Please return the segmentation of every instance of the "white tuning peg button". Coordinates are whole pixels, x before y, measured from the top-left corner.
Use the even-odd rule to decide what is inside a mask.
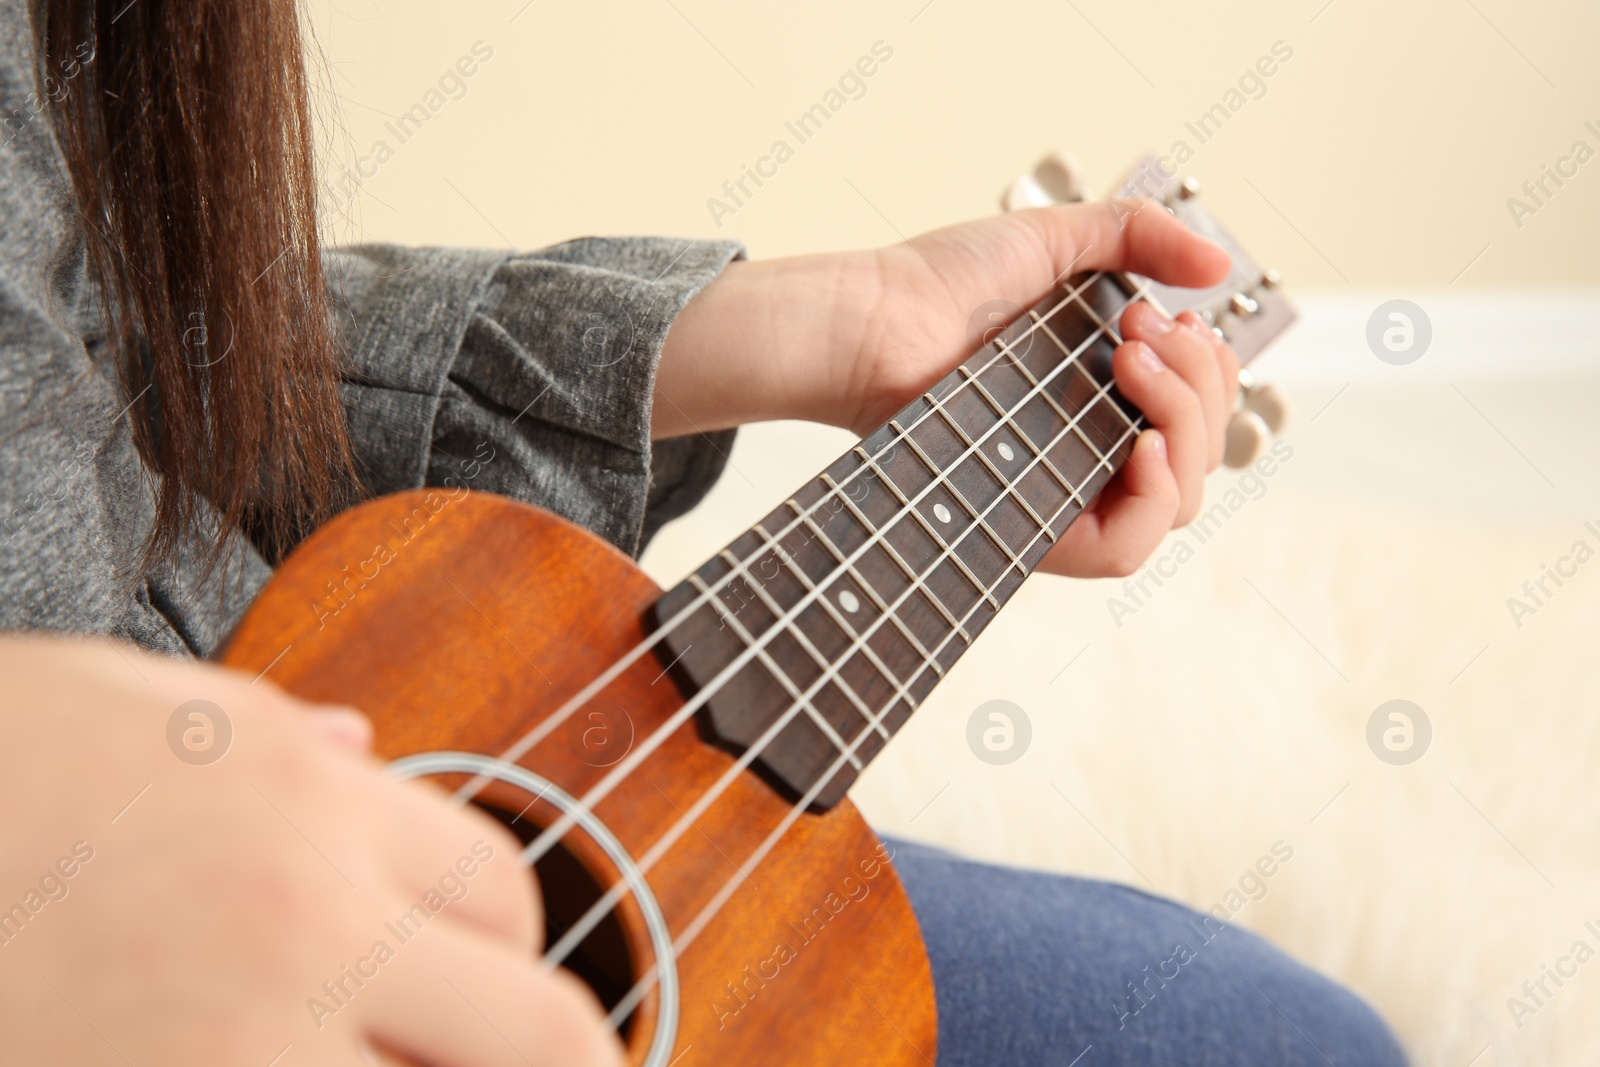
[[[1271,431],[1261,416],[1248,409],[1240,409],[1231,416],[1226,429],[1224,463],[1231,468],[1238,469],[1250,465],[1261,455],[1271,437]]]
[[[1057,150],[1045,156],[1036,166],[1033,173],[1034,177],[1055,202],[1066,203],[1082,202],[1088,199],[1088,191],[1083,169],[1076,159],[1062,150]]]
[[[1057,201],[1031,175],[1024,175],[1017,178],[1002,195],[1000,202],[1002,210],[1007,212],[1036,207],[1049,206]]]
[[[1286,397],[1272,384],[1256,384],[1244,392],[1243,404],[1245,408],[1259,416],[1273,434],[1281,433],[1289,421],[1290,407]]]

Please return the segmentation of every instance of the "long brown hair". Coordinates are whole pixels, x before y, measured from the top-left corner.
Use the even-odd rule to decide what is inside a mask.
[[[41,93],[48,101],[82,215],[90,267],[102,286],[126,398],[134,403],[134,438],[149,469],[159,476],[156,522],[146,549],[148,563],[171,558],[180,543],[199,527],[206,499],[222,521],[205,558],[215,563],[226,531],[243,527],[271,552],[334,507],[353,470],[338,390],[337,354],[318,250],[313,125],[295,0],[35,0],[34,18]]]

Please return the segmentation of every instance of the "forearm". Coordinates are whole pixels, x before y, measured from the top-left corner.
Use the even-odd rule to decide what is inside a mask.
[[[1228,276],[1228,255],[1152,202],[1120,201],[1031,209],[945,228],[878,251],[731,265],[690,299],[667,332],[652,408],[656,438],[774,418],[806,418],[869,433],[959,364],[978,346],[972,314],[993,301],[1030,308],[1073,271],[1130,270],[1171,286],[1207,288]],[[1047,570],[1084,577],[1132,573],[1173,525],[1189,521],[1201,505],[1204,475],[1219,459],[1237,380],[1237,358],[1196,315],[1187,314],[1181,329],[1159,312],[1137,303],[1121,313],[1114,371],[1119,389],[1151,421],[1128,466],[1054,547],[1042,565]]]
[[[657,374],[652,415],[652,436],[658,439],[761,421],[794,418],[846,426],[854,422],[870,371],[858,356],[880,285],[874,252],[734,262],[686,304],[667,334]]]

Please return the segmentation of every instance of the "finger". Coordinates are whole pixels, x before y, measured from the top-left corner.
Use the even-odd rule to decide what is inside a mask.
[[[1139,435],[1129,461],[1045,557],[1041,565],[1047,572],[1082,578],[1129,575],[1135,572],[1172,527],[1181,500],[1177,483],[1168,464],[1167,447],[1160,430],[1151,429]]]
[[[1092,270],[1129,270],[1171,285],[1197,287],[1216,285],[1228,275],[1229,255],[1218,246],[1191,231],[1157,202],[1137,200],[1061,205],[1031,209],[949,227],[922,236],[907,245],[918,262],[931,265],[957,308],[968,309],[998,296],[1030,307],[1071,274]]]
[[[357,709],[334,705],[318,705],[307,709],[301,720],[311,732],[335,746],[359,755],[371,753],[373,730],[370,720]]]
[[[321,1039],[302,1048],[296,1048],[293,1054],[294,1067],[417,1067],[356,1040],[331,1040],[320,1034]],[[286,1067],[290,1061],[290,1056],[278,1061]]]
[[[296,1045],[292,1059],[295,1067],[418,1067],[415,1063],[363,1040],[358,1036],[334,1037],[320,1033],[317,1040]],[[279,1062],[288,1067],[292,1057],[286,1057]]]
[[[475,807],[459,805],[449,794],[425,782],[405,782],[384,798],[380,832],[383,857],[394,880],[410,904],[419,904],[451,923],[473,927],[486,936],[501,939],[521,953],[531,954],[540,948],[543,930],[542,910],[534,873],[521,862],[521,844],[503,826]]]
[[[327,771],[327,780],[340,782],[339,810],[372,812],[355,831],[369,835],[361,850],[376,858],[379,877],[384,877],[413,903],[447,901],[448,922],[469,923],[526,951],[536,950],[542,933],[542,918],[534,876],[518,862],[519,844],[505,828],[476,808],[459,805],[440,789],[422,782],[398,782],[349,745],[327,745],[319,754],[342,764]],[[331,727],[353,735],[364,728],[351,719],[365,720],[351,709],[307,703],[267,683],[251,686],[242,674],[214,668],[194,673],[223,708],[235,708],[262,727],[293,730],[298,738],[326,738],[327,720],[345,719],[345,725]],[[248,719],[240,718],[239,727],[242,732]],[[250,718],[249,710],[265,713]]]
[[[1146,200],[1116,200],[1103,202],[1036,208],[1003,216],[1031,230],[1047,255],[1049,275],[1025,279],[1041,296],[1062,276],[1087,270],[1121,270],[1141,274],[1168,285],[1199,288],[1217,284],[1226,278],[1231,259],[1222,248],[1192,231],[1157,202]]]
[[[1146,343],[1131,340],[1119,347],[1113,357],[1112,366],[1118,386],[1128,399],[1140,408],[1151,425],[1162,433],[1168,455],[1167,461],[1180,492],[1180,502],[1176,519],[1179,525],[1185,524],[1198,513],[1209,454],[1206,425],[1200,399],[1194,390],[1180,375],[1169,369]]]
[[[620,1067],[621,1047],[604,1023],[600,1007],[588,990],[565,972],[545,969],[541,964],[460,929],[431,928],[400,947],[369,987],[371,1000],[353,1000],[363,1011],[358,1021],[370,1041],[414,1062],[449,1067]]]
[[[371,722],[357,709],[347,705],[309,703],[279,688],[270,681],[211,664],[162,659],[144,668],[155,688],[176,702],[208,698],[229,714],[253,711],[284,719],[305,736],[355,756],[364,757],[370,754],[373,737]]]
[[[369,1045],[360,1052],[365,1058],[369,1067],[375,1063],[379,1067],[416,1067],[383,1048]]]
[[[473,926],[525,952],[536,951],[542,938],[543,922],[535,878],[519,861],[520,845],[504,827],[476,808],[459,805],[439,789],[421,782],[398,782],[348,745],[329,745],[328,756],[348,763],[329,776],[344,784],[343,810],[375,812],[378,816],[363,823],[362,832],[368,833],[381,871],[409,903],[446,916],[446,922]],[[349,722],[352,710],[304,702],[266,682],[252,686],[246,676],[233,671],[210,667],[173,676],[179,692],[201,691],[225,708],[265,712],[260,721],[290,728],[303,737],[327,737],[327,719],[346,719],[345,725],[331,728],[354,734],[363,728]]]
[[[1217,357],[1224,390],[1224,407],[1231,414],[1234,408],[1239,390],[1239,375],[1241,364],[1231,345],[1222,339],[1217,332],[1193,311],[1184,311],[1178,317],[1178,321],[1193,330],[1212,345]]]
[[[1124,313],[1122,323],[1124,337],[1143,341],[1150,345],[1165,364],[1180,375],[1199,396],[1208,444],[1206,470],[1214,469],[1221,461],[1225,440],[1225,423],[1231,408],[1231,398],[1224,386],[1215,335],[1200,322],[1206,336],[1192,326],[1178,324],[1147,303],[1140,302],[1130,306]]]

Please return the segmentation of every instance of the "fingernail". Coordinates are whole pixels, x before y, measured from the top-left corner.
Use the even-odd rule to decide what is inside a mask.
[[[1146,371],[1153,374],[1164,373],[1167,369],[1165,365],[1150,346],[1142,341],[1135,341],[1135,357],[1139,365]]]
[[[1145,332],[1159,336],[1170,332],[1174,324],[1172,320],[1155,307],[1147,303],[1139,305],[1145,309],[1141,314],[1140,328]]]
[[[1164,435],[1157,430],[1151,429],[1148,433],[1152,440],[1152,448],[1156,453],[1158,458],[1165,460],[1167,455],[1167,450]]]
[[[373,732],[370,720],[357,710],[338,706],[329,706],[324,708],[315,708],[309,714],[308,721],[312,728],[328,740],[345,747],[364,752],[371,749]]]
[[[1186,312],[1180,316],[1178,321],[1189,328],[1198,335],[1209,340],[1213,336],[1211,328],[1196,314],[1192,312]]]

